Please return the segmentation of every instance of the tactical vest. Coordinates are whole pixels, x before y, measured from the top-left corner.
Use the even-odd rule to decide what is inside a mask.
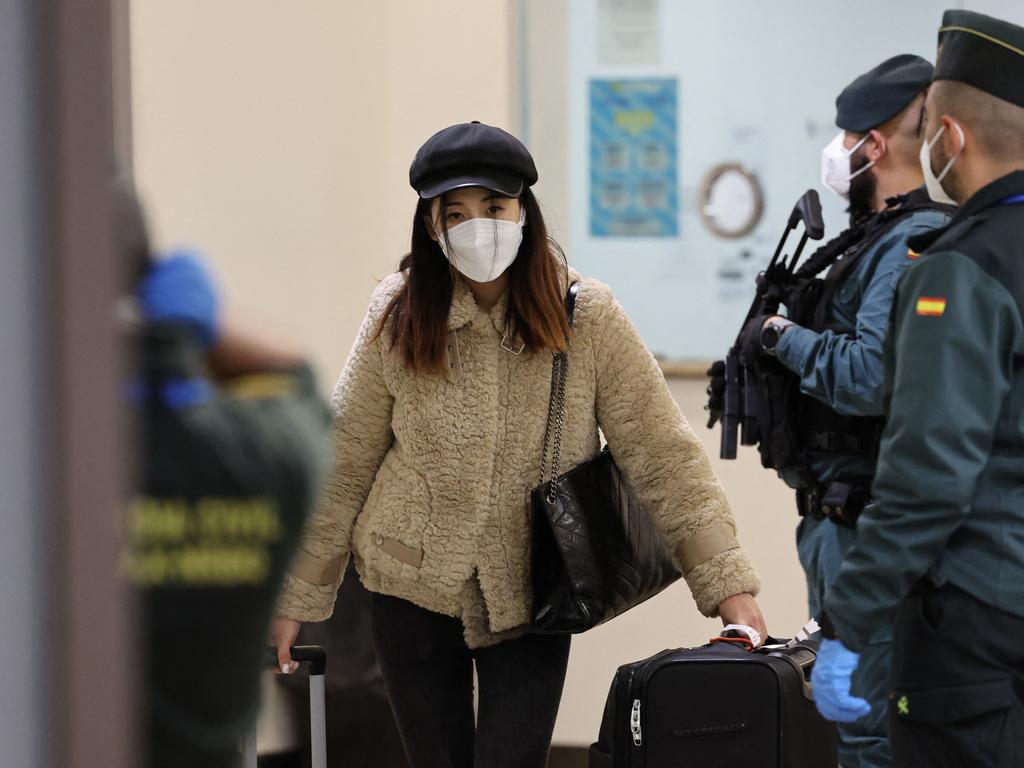
[[[885,421],[883,417],[853,417],[841,415],[817,399],[801,392],[798,377],[775,360],[768,360],[757,373],[762,393],[761,411],[768,416],[762,427],[759,448],[764,466],[799,474],[809,486],[816,483],[807,458],[810,453],[828,453],[876,456]],[[922,189],[887,200],[884,210],[848,229],[816,251],[795,273],[789,285],[782,287],[782,303],[787,307],[787,316],[796,324],[819,333],[825,331],[854,336],[857,330],[829,321],[829,308],[833,298],[871,249],[906,217],[925,210],[951,212],[953,208],[933,202]],[[870,255],[872,260],[866,268],[866,283],[870,283],[884,254],[880,251]]]

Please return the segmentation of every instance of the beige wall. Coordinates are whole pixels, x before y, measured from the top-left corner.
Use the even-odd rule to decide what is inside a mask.
[[[217,268],[230,306],[310,350],[327,390],[338,374],[376,281],[393,269],[407,245],[415,196],[407,182],[407,169],[415,149],[434,131],[450,123],[477,119],[518,130],[515,1],[485,0],[459,6],[457,17],[438,12],[442,5],[411,0],[216,0],[132,0],[133,120],[137,177],[147,198],[158,244],[189,243],[204,248]],[[705,642],[717,624],[698,616],[682,584],[620,620],[576,640],[555,741],[584,744],[594,740],[608,684],[616,666],[666,647]],[[741,537],[767,581],[762,603],[774,632],[792,633],[804,620],[804,589],[792,546],[795,518],[788,495],[747,450],[742,460],[719,468],[740,520]],[[538,189],[558,236],[566,220],[562,96],[556,86],[564,70],[564,3],[530,0],[533,53],[529,59],[532,137],[542,178]],[[702,383],[674,381],[673,392],[716,456],[716,436],[701,427]]]
[[[482,0],[459,7],[456,21],[437,4],[403,0],[216,0],[132,0],[133,108],[136,170],[142,192],[146,196],[159,244],[189,243],[203,247],[218,269],[230,306],[293,339],[310,351],[328,388],[341,368],[376,281],[392,271],[407,246],[415,198],[406,178],[416,148],[441,126],[474,119],[514,127],[511,0]]]

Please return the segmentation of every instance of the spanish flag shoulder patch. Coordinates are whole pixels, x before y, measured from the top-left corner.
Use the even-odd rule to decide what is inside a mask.
[[[923,316],[942,316],[946,310],[947,302],[946,298],[925,297],[921,297],[917,299],[916,310],[916,314]]]

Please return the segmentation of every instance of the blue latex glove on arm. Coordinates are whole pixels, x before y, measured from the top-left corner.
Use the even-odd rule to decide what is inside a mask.
[[[828,720],[839,722],[852,722],[871,713],[871,706],[866,700],[852,696],[850,692],[852,676],[858,664],[860,655],[846,648],[840,640],[823,639],[812,674],[812,682],[817,710]]]
[[[194,328],[204,346],[208,348],[216,341],[218,334],[218,297],[210,271],[195,252],[175,251],[155,263],[140,282],[137,291],[140,308],[145,319],[152,322],[182,323]]]

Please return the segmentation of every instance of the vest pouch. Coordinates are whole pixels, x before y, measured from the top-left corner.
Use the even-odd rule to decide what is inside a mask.
[[[828,484],[825,488],[820,500],[821,512],[834,523],[848,527],[855,527],[856,521],[866,505],[870,500],[870,487],[864,484],[855,484],[836,481]]]
[[[778,470],[803,467],[797,424],[794,417],[798,412],[797,405],[800,396],[798,379],[775,360],[759,361],[756,373],[759,404],[757,416],[760,453],[763,467]]]

